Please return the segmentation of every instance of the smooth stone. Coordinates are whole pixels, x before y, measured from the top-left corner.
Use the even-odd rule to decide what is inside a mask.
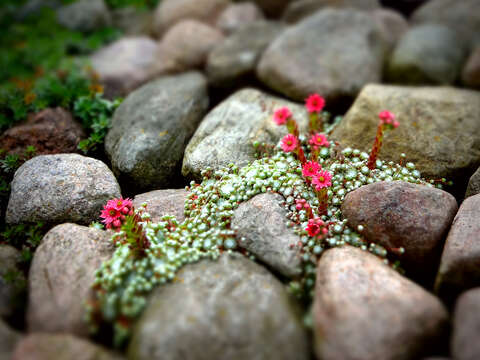
[[[137,191],[146,191],[166,187],[177,182],[184,151],[187,144],[208,108],[209,100],[207,90],[207,82],[203,75],[197,72],[190,72],[172,76],[161,77],[141,87],[129,95],[117,109],[112,120],[112,126],[105,139],[105,150],[111,160],[113,169],[122,184],[129,186]]]
[[[392,51],[395,47],[398,42],[402,37],[409,29],[409,24],[406,18],[401,15],[400,13],[387,8],[381,8],[370,12],[377,26],[380,30],[382,36],[390,51]]]
[[[110,258],[115,248],[110,241],[110,233],[102,230],[67,223],[55,227],[46,234],[34,255],[29,274],[29,300],[26,318],[29,332],[64,333],[74,334],[80,336],[88,336],[88,325],[85,321],[85,303],[92,297],[91,288],[95,278],[95,272],[100,266],[102,262]]]
[[[263,267],[251,261],[242,255],[225,253],[216,260],[203,260],[195,264],[188,265],[179,271],[174,282],[160,287],[152,294],[148,305],[138,322],[128,349],[128,360],[181,360],[242,360],[246,359],[257,360],[306,360],[310,359],[308,338],[292,302],[283,285]]]
[[[178,222],[181,223],[185,220],[184,209],[187,198],[189,193],[184,189],[169,189],[165,190],[156,190],[141,194],[136,195],[133,201],[133,206],[138,209],[142,203],[147,203],[147,211],[151,216],[151,221],[155,222],[159,222],[164,215],[171,215],[175,216]]]
[[[313,307],[314,335],[314,344],[317,358],[324,360],[369,360],[373,359],[392,360],[404,360],[417,359],[427,354],[445,340],[448,330],[448,313],[444,306],[436,297],[383,263],[381,259],[365,251],[349,246],[332,248],[324,253],[318,264],[315,295]]]
[[[229,5],[220,15],[216,23],[216,27],[226,34],[229,35],[242,28],[250,24],[260,20],[265,19],[262,11],[255,3],[249,2],[241,2],[243,3],[233,4]]]
[[[76,154],[38,155],[23,164],[15,173],[11,186],[11,193],[6,213],[6,223],[15,224],[41,221],[51,224],[56,224],[64,222],[75,222],[83,224],[88,224],[98,219],[102,207],[109,199],[116,198],[121,196],[120,188],[112,172],[102,161]]]
[[[480,358],[480,343],[478,340],[480,337],[480,288],[474,288],[462,294],[458,299],[455,306],[453,317],[453,333],[451,341],[451,350],[453,359],[458,360],[475,360]]]
[[[110,12],[104,0],[77,0],[79,1],[63,6],[57,10],[56,18],[58,23],[72,30],[77,30],[83,32],[90,32],[111,25],[112,21]]]
[[[475,173],[471,176],[468,184],[465,196],[465,198],[478,194],[480,194],[480,166]]]

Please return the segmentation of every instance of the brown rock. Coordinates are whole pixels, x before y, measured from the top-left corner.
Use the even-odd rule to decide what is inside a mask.
[[[361,187],[347,194],[342,205],[342,213],[353,228],[363,224],[362,235],[368,240],[389,248],[395,248],[404,247],[405,252],[400,258],[402,265],[407,269],[407,275],[424,281],[433,280],[441,253],[443,243],[451,223],[458,209],[455,198],[450,194],[444,191],[426,186],[397,181],[391,182],[379,182]]]
[[[263,14],[256,4],[248,2],[242,3],[229,5],[220,15],[216,23],[216,27],[222,31],[226,34],[230,34],[241,28],[246,26],[256,21],[264,18]]]
[[[99,346],[82,339],[76,338],[70,335],[58,334],[57,335],[43,334],[31,334],[19,341],[12,356],[11,360],[102,360],[121,360],[124,358],[119,355],[112,353],[105,349]]]
[[[463,69],[462,76],[462,80],[464,85],[475,88],[480,88],[480,46],[473,50],[465,65]]]
[[[210,52],[217,44],[223,40],[223,35],[219,30],[195,20],[186,19],[179,22],[171,28],[167,32],[160,43],[156,56],[156,60],[152,70],[154,74],[175,73],[197,68],[203,67]]]
[[[208,24],[214,25],[222,11],[230,4],[230,0],[164,0],[159,3],[154,15],[154,32],[159,36],[176,23],[185,19],[195,19]]]
[[[475,195],[480,193],[480,166],[475,173],[471,176],[468,184],[465,196],[465,198],[471,196]]]
[[[28,146],[34,146],[36,150],[36,155],[66,153],[78,152],[77,145],[85,136],[82,126],[74,120],[71,113],[62,108],[59,107],[55,108],[48,108],[30,116],[25,123],[14,127],[4,132],[0,139],[0,148],[5,150],[9,153],[13,153],[23,155]]]
[[[114,250],[109,240],[109,233],[92,228],[67,223],[55,227],[46,234],[35,253],[29,275],[29,301],[27,313],[27,324],[30,332],[65,332],[85,337],[88,333],[88,325],[84,322],[85,308],[85,303],[89,298],[95,271],[100,267],[101,263],[109,258]]]
[[[136,195],[133,201],[134,207],[138,208],[143,203],[147,203],[147,211],[151,216],[151,220],[154,222],[159,222],[164,215],[174,215],[179,223],[182,223],[185,219],[184,208],[188,193],[185,189],[169,189],[167,190],[156,190],[141,194]]]
[[[314,329],[314,342],[317,358],[324,360],[368,360],[375,359],[390,360],[417,359],[421,356],[427,354],[431,346],[443,339],[448,326],[448,313],[440,301],[425,290],[383,263],[381,259],[365,251],[349,246],[328,250],[321,258],[318,265],[315,297],[313,307]]]
[[[450,230],[444,247],[439,270],[436,280],[435,288],[438,294],[448,302],[452,300],[462,291],[473,287],[480,286],[480,194],[466,198],[461,205]]]
[[[462,294],[456,302],[453,318],[453,331],[451,347],[452,351],[452,357],[456,360],[473,360],[480,359],[480,342],[478,341],[480,338],[480,288],[474,288]]]

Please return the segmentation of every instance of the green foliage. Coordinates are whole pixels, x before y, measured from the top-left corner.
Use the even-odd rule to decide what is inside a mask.
[[[21,250],[22,260],[25,264],[29,264],[33,256],[34,251],[38,246],[47,230],[46,226],[42,221],[31,224],[5,225],[3,229],[0,233],[0,243],[8,244]]]
[[[146,9],[150,9],[155,8],[158,4],[160,0],[106,0],[107,5],[111,8],[120,8],[130,6],[134,6],[138,8]]]

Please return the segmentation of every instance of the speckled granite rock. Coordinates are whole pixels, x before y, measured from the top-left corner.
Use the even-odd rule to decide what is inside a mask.
[[[159,222],[164,215],[174,215],[180,224],[185,220],[184,209],[188,193],[185,189],[168,189],[166,190],[156,190],[141,194],[136,195],[133,201],[134,208],[138,208],[143,203],[147,203],[147,211],[151,216],[151,220],[154,222]]]

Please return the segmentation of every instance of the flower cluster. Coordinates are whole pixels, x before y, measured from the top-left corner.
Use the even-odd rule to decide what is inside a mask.
[[[133,210],[132,199],[127,199],[119,198],[117,199],[113,199],[108,201],[101,212],[100,216],[103,220],[102,221],[106,226],[107,229],[113,229],[118,231],[122,225],[125,220],[127,215],[133,215]]]
[[[328,232],[328,227],[323,220],[317,217],[309,219],[306,230],[307,230],[309,236],[314,237],[320,235],[326,235]]]

